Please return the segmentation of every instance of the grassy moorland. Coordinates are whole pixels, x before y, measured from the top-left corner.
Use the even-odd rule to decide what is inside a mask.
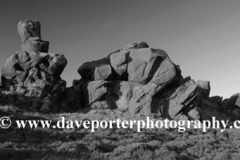
[[[229,129],[222,133],[217,130],[210,130],[206,133],[203,133],[199,130],[190,129],[181,133],[174,129],[146,129],[139,133],[134,129],[119,129],[115,127],[111,129],[97,129],[96,132],[91,132],[87,129],[82,128],[78,129],[30,129],[29,127],[25,129],[18,129],[13,125],[8,129],[0,129],[0,160],[59,160],[87,160],[148,160],[152,159],[161,160],[193,160],[197,159],[204,160],[240,160],[240,132],[237,130]],[[127,114],[118,111],[104,110],[98,111],[94,110],[84,114],[80,113],[45,114],[27,112],[10,106],[2,106],[0,109],[0,117],[5,116],[9,116],[12,120],[19,119],[50,119],[54,121],[59,120],[63,115],[67,119],[77,120],[80,119],[99,120],[108,119],[116,119],[120,117],[122,119],[144,119],[144,117],[138,116],[133,117]]]

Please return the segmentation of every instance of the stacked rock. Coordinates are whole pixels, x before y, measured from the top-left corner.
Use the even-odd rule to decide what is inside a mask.
[[[41,40],[40,27],[40,23],[37,21],[26,20],[24,21],[20,21],[17,26],[19,35],[20,35],[22,43],[22,50],[15,53],[9,58],[7,60],[4,66],[1,71],[1,88],[4,90],[11,91],[18,94],[23,95],[27,97],[31,97],[34,99],[32,105],[37,109],[44,111],[48,111],[52,108],[56,108],[58,100],[62,95],[64,91],[66,86],[66,81],[62,80],[60,76],[64,69],[67,63],[67,59],[62,54],[47,53],[49,49],[49,42]]]

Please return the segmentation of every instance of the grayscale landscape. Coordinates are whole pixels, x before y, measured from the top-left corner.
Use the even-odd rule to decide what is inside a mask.
[[[146,36],[141,27],[141,18],[146,6],[146,15],[157,17],[155,9],[153,16],[149,11],[155,7],[154,1],[130,3],[125,10],[130,14],[132,8],[141,15],[136,15],[138,21],[131,21],[135,15],[128,16],[132,18],[124,20],[119,9],[109,12],[100,9],[93,11],[98,18],[109,17],[116,18],[100,24],[100,20],[94,19],[95,28],[102,28],[95,31],[93,25],[87,25],[91,16],[89,11],[83,9],[89,17],[81,21],[82,15],[72,19],[82,25],[75,24],[71,21],[71,26],[60,20],[61,16],[56,16],[56,23],[51,14],[47,17],[50,8],[46,7],[47,13],[39,12],[36,16],[29,14],[26,18],[27,12],[20,16],[14,16],[20,19],[10,23],[15,23],[13,27],[5,26],[4,19],[1,24],[4,28],[0,34],[4,43],[0,46],[1,56],[4,60],[1,71],[0,88],[0,117],[10,117],[12,125],[4,129],[4,121],[0,121],[0,160],[75,160],[79,159],[100,160],[240,160],[240,131],[236,128],[232,128],[235,122],[240,119],[240,109],[239,76],[237,72],[239,65],[238,61],[240,48],[239,43],[239,17],[238,10],[240,3],[232,0],[230,4],[222,1],[204,2],[193,2],[185,0],[181,2],[174,1],[168,2],[160,1],[155,3],[166,7],[158,13],[166,13],[173,7],[175,11],[172,18],[164,18],[159,14],[159,20],[166,22],[166,26],[159,24],[156,31],[166,30],[169,35],[162,33],[165,37]],[[217,129],[211,124],[205,133],[202,129],[189,128],[182,132],[177,129],[164,126],[160,128],[145,128],[138,132],[137,126],[124,128],[120,128],[115,125],[111,128],[97,128],[94,133],[90,129],[75,126],[71,128],[55,128],[63,116],[68,120],[94,121],[125,120],[133,120],[146,121],[147,116],[154,121],[163,120],[186,121],[198,121],[202,124],[206,121],[213,122],[213,118],[219,121],[227,121],[227,127],[221,126]],[[52,10],[53,15],[59,13],[69,15],[78,12],[77,4],[81,4],[81,8],[98,5],[107,9],[107,5],[114,6],[113,2],[107,1],[105,2],[92,2],[75,1],[70,6],[63,1],[59,2],[59,6]],[[51,120],[54,128],[32,128],[28,126],[24,128],[18,128],[15,120]],[[219,29],[210,27],[215,25],[209,22],[223,23],[221,18],[232,22],[226,32],[222,32],[226,24],[217,26]],[[2,48],[10,48],[11,43],[20,45],[18,51],[6,54]],[[180,39],[170,27],[178,29],[179,33],[186,30],[186,34]],[[161,41],[165,39],[170,44],[153,43],[151,39]],[[130,32],[131,25],[141,28],[138,32]],[[221,49],[231,42],[231,35],[235,41],[225,50]],[[173,48],[170,53],[164,47],[170,46],[172,40]],[[230,14],[216,15],[220,9]],[[5,40],[10,31],[14,38]],[[116,40],[111,36],[111,32],[116,32]],[[181,26],[182,21],[190,22],[185,26]],[[92,41],[84,50],[83,44]],[[195,47],[198,52],[194,53],[184,51],[191,51]],[[125,24],[125,28],[119,29],[120,25],[124,26],[117,18]],[[215,35],[215,42],[206,42],[211,39]],[[201,10],[205,11],[212,16],[207,17]],[[124,6],[128,5],[117,1],[116,4]],[[57,2],[49,2],[49,6],[54,6]],[[218,90],[216,86],[220,87],[221,93],[215,94]],[[36,3],[28,1],[29,7]],[[44,1],[40,8],[45,6],[47,1]],[[179,53],[172,53],[172,51],[179,49]],[[56,41],[52,42],[51,33]],[[64,13],[64,7],[70,13]],[[189,10],[188,6],[197,7]],[[191,25],[194,25],[196,30],[192,30]],[[117,46],[117,39],[122,39]],[[164,21],[170,19],[175,23]],[[102,44],[112,46],[105,48]],[[151,27],[145,30],[150,33]],[[17,8],[16,13],[23,10]],[[101,14],[97,15],[96,11],[100,11]],[[82,51],[89,51],[82,55]],[[97,51],[91,55],[90,51]],[[190,72],[194,75],[185,75]],[[198,25],[204,25],[197,29]],[[130,34],[135,38],[129,38]],[[177,47],[177,41],[181,44]],[[220,50],[212,50],[216,47]],[[206,79],[209,74],[210,80]],[[174,15],[180,17],[175,19]],[[235,26],[235,30],[230,27]],[[183,45],[188,41],[188,45]],[[222,133],[220,129],[225,129]],[[187,62],[182,64],[178,62]],[[10,5],[9,1],[6,6]],[[43,33],[47,30],[47,34]]]

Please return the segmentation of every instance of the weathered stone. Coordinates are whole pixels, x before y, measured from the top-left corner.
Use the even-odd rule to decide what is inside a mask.
[[[143,85],[148,83],[152,78],[154,74],[163,60],[164,59],[150,50],[152,49],[135,49],[137,50],[132,50],[129,55],[129,56],[131,60],[128,65],[127,71],[128,73],[128,81],[135,82]]]
[[[97,101],[101,101],[106,100],[107,88],[107,86],[108,82],[103,80],[98,80],[100,81],[90,81],[85,84],[82,88],[81,90],[82,104],[83,107],[89,106],[96,102]]]
[[[74,80],[72,86],[66,88],[66,83],[60,76],[66,65],[67,61],[64,56],[59,54],[47,53],[49,49],[49,42],[41,40],[41,24],[37,21],[25,20],[18,23],[18,32],[21,38],[22,44],[22,51],[14,53],[6,62],[3,68],[0,83],[1,89],[5,91],[0,91],[0,104],[7,104],[8,101],[12,104],[32,106],[32,111],[51,112],[74,112],[80,108],[97,109],[116,109],[134,114],[142,114],[147,115],[153,113],[158,114],[165,118],[187,120],[210,120],[212,116],[221,119],[226,119],[228,114],[236,117],[240,117],[240,94],[236,94],[229,98],[222,101],[222,97],[217,96],[213,97],[209,97],[210,89],[210,82],[201,80],[196,82],[189,77],[182,78],[180,66],[173,63],[165,51],[158,49],[149,48],[148,44],[144,42],[135,42],[111,53],[106,57],[102,59],[85,63],[78,68],[78,72],[81,76],[81,80]]]
[[[114,73],[114,78],[117,80],[128,80],[128,74],[127,70],[128,64],[131,60],[130,55],[129,57],[130,52],[121,51],[116,53],[115,53],[110,56],[110,61],[111,65],[115,72]]]
[[[64,55],[57,54],[51,53],[43,53],[48,51],[48,42],[42,41],[40,31],[40,23],[37,21],[25,20],[24,22],[20,21],[18,25],[18,31],[21,38],[22,44],[22,51],[14,53],[11,57],[7,59],[6,63],[3,67],[1,71],[1,89],[6,91],[10,91],[13,95],[17,94],[20,96],[24,96],[26,100],[24,101],[31,103],[34,109],[38,109],[43,112],[58,111],[61,107],[60,101],[62,97],[65,90],[66,85],[66,81],[62,80],[60,76],[66,65],[67,61]],[[21,101],[23,100],[16,99],[16,104]]]
[[[18,28],[18,32],[21,38],[22,44],[22,51],[31,52],[31,51],[42,52],[48,52],[49,48],[49,42],[47,41],[43,41],[41,38],[41,24],[37,21],[32,21],[27,19],[27,20],[19,22],[17,28]]]
[[[143,85],[134,82],[120,81],[115,81],[110,83],[108,86],[107,98],[108,106],[113,109],[117,109],[130,112],[132,114],[138,114],[140,113],[146,115],[147,115],[156,111],[152,109],[155,107],[157,108],[157,104],[153,103],[154,99],[154,95],[158,92],[158,87],[156,84],[150,83]]]
[[[107,95],[107,101],[109,105],[112,108],[118,109],[123,111],[127,111],[129,107],[129,102],[132,97],[133,91],[134,86],[138,85],[137,83],[124,81],[113,81],[115,82],[110,82],[109,85]]]
[[[214,102],[219,106],[222,104],[223,98],[224,97],[218,96],[213,96],[209,98],[209,100]]]
[[[44,41],[38,38],[33,37],[35,38],[30,37],[32,38],[30,38],[22,44],[22,51],[30,52],[32,51],[39,52],[43,52],[47,53],[49,49],[49,43],[48,41]]]
[[[23,93],[27,96],[34,96],[41,97],[43,92],[49,92],[49,89],[53,88],[57,81],[59,81],[59,77],[67,63],[67,61],[63,55],[32,52],[28,53],[23,51],[14,53],[8,60],[2,69],[2,88],[8,90],[13,87],[14,92],[16,89],[19,93]]]
[[[127,80],[129,81],[138,83],[143,85],[148,83],[149,82],[155,83],[157,85],[165,85],[173,81],[173,79],[177,77],[180,79],[181,75],[181,72],[179,68],[174,64],[172,62],[165,51],[158,49],[142,48],[144,49],[135,49],[127,50],[123,49],[118,52],[112,53],[110,56],[110,61],[111,65],[115,72],[114,77],[115,80]]]
[[[233,95],[228,99],[225,99],[222,103],[221,108],[228,109],[226,110],[231,110],[237,107],[240,107],[240,93],[237,93]]]
[[[111,67],[107,58],[105,58],[100,60],[89,62],[87,62],[82,65],[78,68],[78,73],[81,75],[82,79],[90,80],[94,81],[95,80],[112,80],[112,71]]]
[[[179,85],[179,83],[182,79],[180,67],[175,65],[168,56],[166,52],[162,50],[156,49],[152,50],[152,51],[157,53],[157,54],[161,55],[160,58],[161,56],[163,60],[159,66],[151,81],[151,82],[156,84],[158,85],[165,86],[169,84],[172,86],[170,87],[175,87]]]
[[[202,87],[202,92],[203,96],[208,97],[209,97],[211,87],[210,86],[210,81],[199,80],[195,82],[200,86],[201,89]]]
[[[189,109],[194,107],[194,101],[197,97],[199,94],[198,89],[199,91],[199,88],[197,84],[192,80],[189,81],[179,87],[172,95],[169,99],[168,113],[170,118],[174,118],[180,113],[187,113],[191,110]]]
[[[34,21],[26,19],[25,21],[19,21],[18,25],[17,26],[19,35],[20,35],[22,43],[23,42],[25,42],[28,38],[33,37],[37,37],[41,38],[41,30],[40,26],[41,26],[40,22],[39,22],[35,20]]]
[[[146,115],[152,113],[152,105],[153,97],[157,92],[157,85],[153,83],[148,83],[148,84],[141,86],[137,86],[133,88],[133,94],[131,99],[129,102],[129,112],[132,114],[142,113]]]
[[[180,68],[172,62],[165,51],[158,49],[152,49],[144,42],[138,42],[126,46],[121,49],[114,52],[105,58],[96,61],[84,63],[78,70],[83,80],[91,80],[82,89],[82,96],[89,96],[82,99],[85,99],[84,106],[90,106],[96,102],[98,109],[101,106],[99,102],[107,102],[107,105],[111,108],[117,108],[121,110],[126,110],[133,114],[139,113],[148,114],[154,112],[158,112],[157,105],[160,105],[156,99],[156,94],[168,88],[173,89],[179,85],[183,80]],[[99,85],[101,86],[100,80],[108,81],[108,85],[100,90],[102,94],[98,94],[95,88]],[[108,96],[104,96],[106,92]],[[92,87],[88,88],[89,86],[93,85]],[[106,74],[100,74],[102,73],[108,73]]]
[[[149,45],[145,42],[140,41],[138,42],[132,43],[127,45],[122,48],[122,50],[137,49],[145,48],[149,48]]]
[[[188,112],[188,116],[191,117],[192,120],[201,120],[201,116],[198,108],[195,108],[193,109]]]
[[[138,42],[131,43],[127,45],[122,48],[115,51],[111,53],[107,56],[108,58],[114,53],[121,52],[119,51],[126,52],[132,49],[138,49],[145,48],[149,48],[149,45],[145,42],[140,41]]]

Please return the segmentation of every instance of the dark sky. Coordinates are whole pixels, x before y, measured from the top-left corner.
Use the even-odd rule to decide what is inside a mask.
[[[145,41],[153,48],[159,48],[165,50],[169,55],[173,62],[180,65],[184,76],[190,76],[196,80],[201,79],[211,81],[212,90],[211,95],[220,95],[227,97],[235,93],[240,91],[240,77],[239,73],[240,65],[239,61],[240,57],[240,0],[70,0],[43,0],[39,1],[35,0],[7,0],[0,3],[0,28],[0,63],[2,67],[5,63],[6,59],[11,56],[14,52],[20,50],[21,42],[17,32],[17,23],[21,20],[29,19],[41,21],[42,27],[42,39],[50,41],[50,52],[55,53],[64,54],[68,60],[68,64],[61,77],[66,80],[69,87],[74,79],[80,79],[77,69],[83,62],[99,59],[120,48],[130,43],[138,41]]]

